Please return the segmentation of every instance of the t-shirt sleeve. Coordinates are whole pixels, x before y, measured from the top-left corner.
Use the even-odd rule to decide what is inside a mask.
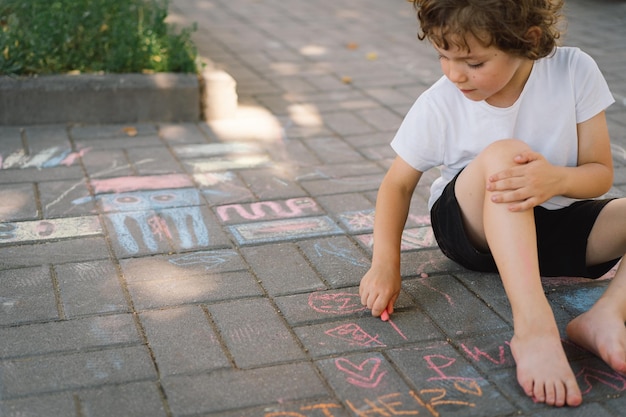
[[[405,117],[392,142],[391,146],[397,154],[412,167],[419,171],[424,172],[431,168],[441,165],[443,161],[443,149],[444,135],[441,129],[445,125],[441,120],[442,116],[436,111],[427,91],[418,98]]]
[[[614,100],[606,81],[596,63],[591,56],[582,51],[578,50],[574,56],[572,62],[572,70],[574,75],[576,110],[576,119],[577,123],[581,123],[590,119],[611,105]]]

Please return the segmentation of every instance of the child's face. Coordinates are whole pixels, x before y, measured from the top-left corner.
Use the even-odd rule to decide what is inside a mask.
[[[473,36],[467,35],[466,41],[469,50],[457,46],[451,43],[449,50],[444,50],[434,45],[440,56],[441,67],[446,77],[457,86],[466,97],[474,101],[486,101],[490,104],[500,107],[508,107],[516,101],[520,94],[532,68],[532,61],[524,58],[506,53],[493,46],[485,47]]]

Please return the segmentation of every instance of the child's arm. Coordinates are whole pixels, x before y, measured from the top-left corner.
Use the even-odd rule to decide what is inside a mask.
[[[400,253],[401,237],[408,214],[412,195],[423,172],[415,170],[399,157],[396,157],[385,177],[378,191],[374,229],[374,240],[372,264],[370,269],[361,280],[359,291],[362,303],[372,310],[372,316],[378,316],[387,308],[388,313],[393,313],[393,305],[399,294],[401,286],[400,265]]]
[[[551,165],[539,152],[530,152],[517,156],[515,160],[518,166],[492,175],[487,186],[490,191],[501,191],[493,196],[493,201],[499,203],[509,203],[511,211],[523,211],[538,205],[557,195],[581,199],[597,197],[605,193],[610,189],[613,179],[613,168],[608,129],[604,112],[603,111],[590,119],[577,125],[579,150],[578,151],[578,165],[574,167],[563,167]]]

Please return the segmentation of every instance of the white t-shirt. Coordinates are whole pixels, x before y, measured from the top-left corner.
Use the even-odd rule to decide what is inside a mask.
[[[396,153],[413,168],[423,172],[431,168],[441,166],[441,177],[433,182],[428,206],[429,210],[440,196],[445,186],[463,168],[491,143],[501,139],[514,138],[523,140],[534,150],[541,153],[551,164],[562,166],[576,166],[578,150],[577,124],[588,120],[607,108],[614,100],[602,75],[594,60],[578,48],[558,47],[553,55],[536,61],[519,99],[509,108],[500,108],[492,106],[485,101],[476,102],[465,97],[455,85],[444,76],[418,98],[404,119],[391,144]],[[558,195],[541,205],[549,209],[554,209],[570,205],[574,200]]]

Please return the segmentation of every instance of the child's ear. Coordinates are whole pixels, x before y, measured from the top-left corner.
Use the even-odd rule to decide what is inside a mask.
[[[535,48],[539,45],[542,33],[542,31],[540,27],[536,26],[531,26],[527,31],[525,35],[525,39],[529,41]]]

